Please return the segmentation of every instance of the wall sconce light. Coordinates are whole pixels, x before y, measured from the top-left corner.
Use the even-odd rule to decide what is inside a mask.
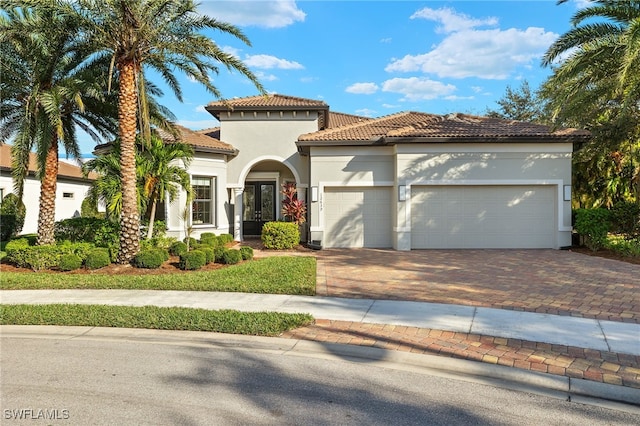
[[[571,201],[572,197],[571,192],[571,185],[564,185],[563,190],[564,193],[563,196],[564,201]]]
[[[399,185],[398,188],[398,201],[406,201],[406,186],[404,185]]]
[[[312,186],[311,189],[311,202],[317,202],[318,200],[318,187],[316,186]]]

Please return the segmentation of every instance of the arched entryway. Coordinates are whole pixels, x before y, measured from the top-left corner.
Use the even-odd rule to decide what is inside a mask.
[[[236,240],[242,240],[246,237],[260,236],[264,223],[281,219],[282,201],[281,188],[285,183],[295,183],[298,190],[298,198],[305,200],[307,185],[301,183],[298,173],[294,168],[282,161],[267,158],[258,161],[244,170],[243,175],[243,186],[236,191],[235,204],[235,230],[234,235]]]

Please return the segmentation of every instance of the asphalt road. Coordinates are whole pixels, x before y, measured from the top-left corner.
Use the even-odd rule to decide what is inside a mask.
[[[522,392],[406,366],[336,355],[328,351],[321,354],[295,350],[284,351],[267,339],[232,339],[215,344],[175,337],[179,332],[160,333],[154,338],[137,336],[135,331],[98,337],[51,335],[3,335],[0,340],[1,424],[135,425],[250,425],[272,424],[319,425],[461,425],[540,425],[640,425],[640,410],[618,410],[568,401],[561,395]]]

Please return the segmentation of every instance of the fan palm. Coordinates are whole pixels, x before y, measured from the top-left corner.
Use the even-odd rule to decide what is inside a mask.
[[[45,7],[37,9],[11,8],[0,16],[0,73],[3,77],[0,84],[0,141],[13,139],[12,158],[13,179],[16,192],[22,199],[24,183],[28,170],[30,152],[35,149],[38,159],[38,173],[41,183],[38,224],[38,244],[54,244],[55,204],[58,169],[59,145],[63,146],[67,154],[75,158],[80,156],[76,133],[76,126],[80,127],[96,140],[103,136],[111,135],[115,128],[114,110],[110,112],[108,103],[103,102],[102,91],[95,74],[96,69],[82,66],[90,51],[76,38],[78,21],[69,16],[61,15],[51,8]]]

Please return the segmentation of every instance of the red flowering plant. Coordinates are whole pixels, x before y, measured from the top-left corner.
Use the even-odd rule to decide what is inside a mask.
[[[298,199],[296,187],[294,183],[289,182],[282,185],[282,193],[284,197],[282,203],[282,212],[285,218],[285,220],[297,223],[299,225],[306,221],[306,205],[303,201]]]

